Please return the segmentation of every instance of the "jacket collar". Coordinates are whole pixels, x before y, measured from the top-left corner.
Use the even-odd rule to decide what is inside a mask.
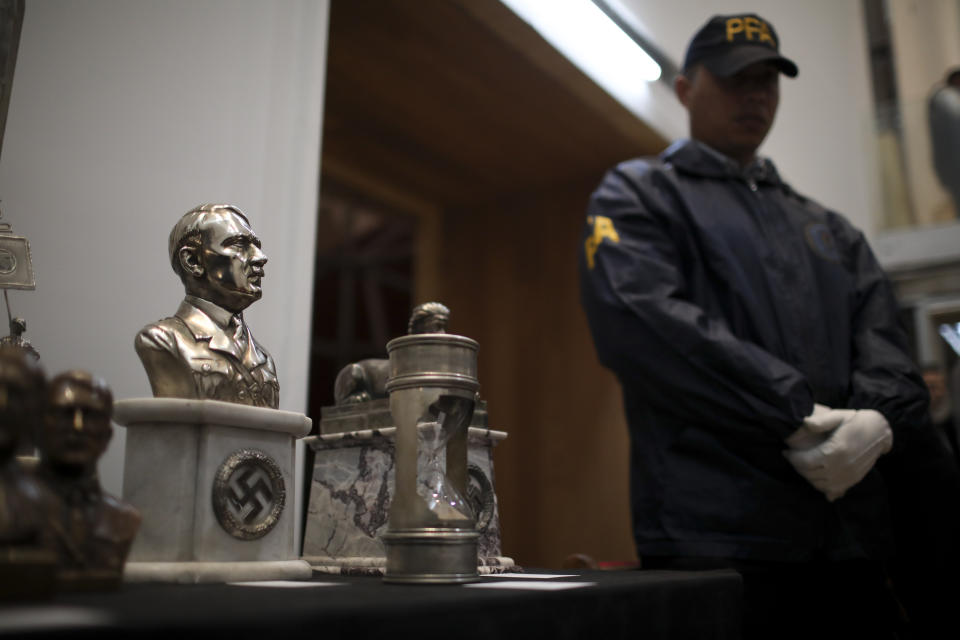
[[[745,168],[741,168],[735,161],[705,144],[694,139],[683,139],[676,142],[666,149],[661,155],[662,160],[672,165],[683,172],[704,177],[738,179],[780,186],[782,182],[774,165],[768,158],[758,157]]]
[[[251,368],[261,365],[266,362],[266,357],[256,345],[250,332],[243,322],[241,313],[235,315],[209,301],[188,295],[182,302],[175,315],[181,319],[192,333],[197,341],[208,341],[210,349],[228,353]],[[229,326],[230,321],[234,316],[246,334],[246,349],[242,349],[235,340]]]

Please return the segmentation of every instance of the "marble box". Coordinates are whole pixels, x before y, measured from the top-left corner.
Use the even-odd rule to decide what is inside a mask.
[[[123,499],[140,510],[143,520],[125,569],[125,581],[215,582],[242,580],[306,579],[313,574],[308,564],[299,559],[294,546],[296,490],[294,441],[311,430],[311,420],[303,414],[218,401],[172,398],[123,399],[115,403],[114,421],[127,428]]]
[[[346,574],[383,574],[386,562],[384,548],[379,536],[387,530],[389,508],[394,489],[394,461],[396,428],[392,426],[388,399],[322,408],[321,435],[306,438],[305,442],[315,452],[303,553],[303,558],[318,572]],[[514,560],[502,556],[496,495],[494,490],[493,447],[507,436],[505,432],[488,429],[485,403],[479,404],[468,432],[468,501],[477,515],[479,569],[481,573],[492,573],[514,568]],[[418,462],[422,468],[428,462],[422,451]]]

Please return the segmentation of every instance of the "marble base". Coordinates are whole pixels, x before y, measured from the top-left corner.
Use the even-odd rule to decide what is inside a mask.
[[[123,499],[140,510],[143,520],[129,557],[125,579],[180,582],[273,579],[292,573],[304,574],[294,546],[296,490],[294,440],[309,433],[312,421],[302,414],[217,401],[170,398],[123,399],[115,403],[114,420],[127,428]]]
[[[384,576],[387,559],[383,556],[356,557],[303,556],[303,560],[309,563],[315,573],[355,576]],[[478,558],[477,571],[479,575],[490,575],[519,570],[512,558],[502,556]]]
[[[313,572],[310,564],[302,560],[280,561],[206,562],[127,562],[124,571],[124,581],[132,583],[147,582],[169,582],[185,584],[278,580],[305,580],[311,578]]]
[[[353,575],[382,575],[386,564],[385,551],[381,536],[387,529],[389,509],[394,490],[395,427],[390,426],[389,400],[376,400],[368,402],[322,409],[321,435],[304,438],[315,454],[302,556],[317,572]],[[484,574],[514,569],[514,560],[501,555],[501,540],[493,471],[493,447],[506,437],[507,433],[486,428],[485,402],[481,404],[468,431],[468,501],[477,513],[479,571]],[[358,425],[377,425],[370,428],[343,430]],[[425,455],[418,461],[422,469],[427,464]]]

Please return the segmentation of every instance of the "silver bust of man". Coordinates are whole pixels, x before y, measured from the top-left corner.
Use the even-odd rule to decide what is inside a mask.
[[[168,245],[171,264],[183,283],[186,295],[175,315],[145,327],[135,338],[135,348],[146,370],[154,396],[211,399],[271,408],[278,408],[279,386],[274,362],[269,354],[254,338],[242,315],[243,310],[261,297],[261,283],[267,258],[245,215],[236,207],[223,204],[205,204],[192,209],[178,221],[171,232]]]

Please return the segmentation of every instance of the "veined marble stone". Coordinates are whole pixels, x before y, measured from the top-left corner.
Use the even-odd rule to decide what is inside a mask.
[[[219,582],[244,580],[305,579],[313,575],[309,564],[298,558],[294,544],[296,491],[294,440],[310,432],[312,420],[299,413],[212,400],[172,398],[123,399],[115,403],[114,421],[127,428],[123,499],[139,509],[144,519],[125,568],[124,580],[134,582]]]
[[[303,557],[319,572],[350,574],[383,574],[386,561],[384,547],[379,535],[387,531],[389,509],[394,487],[395,428],[392,424],[388,398],[322,409],[321,434],[304,439],[315,453],[303,553]],[[468,494],[465,498],[477,515],[479,569],[481,573],[494,573],[514,568],[513,559],[501,556],[501,540],[493,471],[493,447],[507,436],[506,432],[487,429],[486,403],[480,402],[468,432]],[[422,472],[428,464],[427,454],[421,449],[418,464]]]

